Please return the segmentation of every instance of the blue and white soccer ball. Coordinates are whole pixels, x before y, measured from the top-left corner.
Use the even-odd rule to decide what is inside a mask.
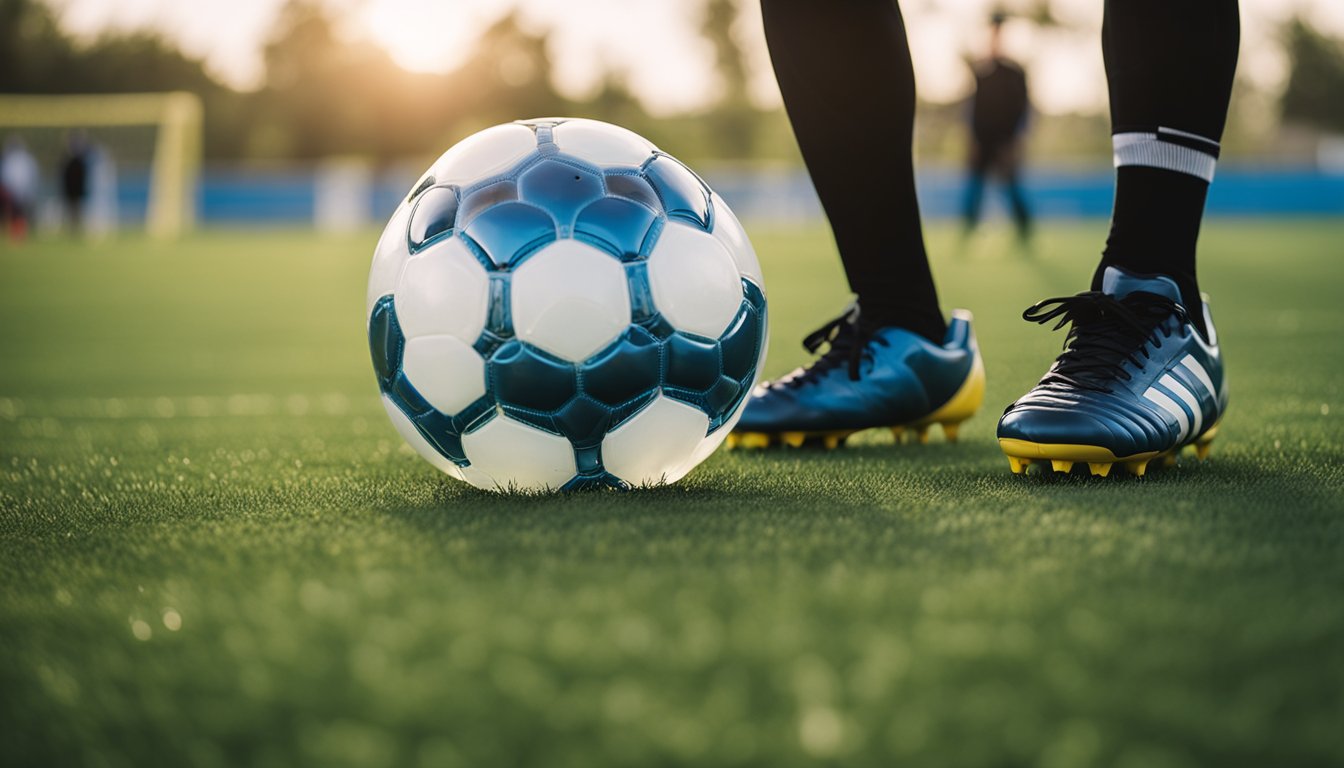
[[[438,159],[393,215],[376,248],[369,282],[367,316],[373,363],[388,414],[401,435],[431,464],[450,475],[485,489],[569,489],[594,486],[630,487],[677,481],[713,452],[735,424],[765,355],[767,324],[764,285],[756,256],[736,217],[697,175],[638,135],[610,124],[583,119],[541,119],[496,126],[461,141]]]

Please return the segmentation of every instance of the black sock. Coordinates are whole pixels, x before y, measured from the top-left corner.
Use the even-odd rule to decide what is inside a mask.
[[[1201,304],[1196,271],[1196,246],[1209,184],[1198,177],[1145,166],[1123,166],[1118,169],[1112,224],[1104,253],[1093,279],[1093,290],[1100,290],[1104,270],[1109,266],[1118,266],[1135,273],[1165,275],[1174,279],[1181,291],[1183,302],[1193,315],[1201,315],[1196,322],[1202,326]]]
[[[764,27],[774,69],[793,129],[813,182],[831,225],[851,288],[858,296],[865,324],[905,327],[940,344],[947,331],[928,264],[915,189],[912,151],[915,87],[913,69],[900,10],[891,0],[762,0]]]
[[[1181,289],[1183,301],[1197,326],[1203,329],[1202,305],[1196,275],[1196,246],[1208,188],[1214,174],[1236,66],[1239,41],[1239,12],[1236,0],[1107,0],[1103,29],[1103,49],[1109,86],[1117,177],[1111,232],[1092,287],[1099,290],[1105,267],[1115,265],[1141,274],[1162,274],[1172,277]]]

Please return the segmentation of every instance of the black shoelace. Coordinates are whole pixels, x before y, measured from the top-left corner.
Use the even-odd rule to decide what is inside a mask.
[[[844,365],[851,380],[859,380],[863,360],[871,342],[885,346],[889,343],[883,338],[873,336],[874,328],[869,328],[860,321],[857,307],[851,306],[844,313],[807,335],[803,341],[804,348],[810,353],[816,354],[824,344],[828,349],[815,361],[797,376],[790,377],[781,383],[795,388],[817,380],[829,371]]]
[[[1182,306],[1165,297],[1145,292],[1135,292],[1120,300],[1106,293],[1092,291],[1072,296],[1046,299],[1023,312],[1024,320],[1044,324],[1059,317],[1053,331],[1072,323],[1064,342],[1065,351],[1058,357],[1055,367],[1041,380],[1041,384],[1056,384],[1071,388],[1110,393],[1112,383],[1118,378],[1127,381],[1133,378],[1123,365],[1127,361],[1142,371],[1150,357],[1146,344],[1151,338],[1154,347],[1161,348],[1163,339],[1172,334],[1164,320],[1175,314],[1182,320],[1187,314]]]

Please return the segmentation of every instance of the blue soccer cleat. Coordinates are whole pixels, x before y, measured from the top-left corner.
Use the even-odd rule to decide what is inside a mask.
[[[933,343],[913,332],[895,327],[867,329],[859,322],[857,306],[807,337],[803,344],[811,353],[828,343],[830,348],[810,366],[758,386],[744,408],[740,422],[728,439],[730,447],[762,448],[774,445],[839,447],[851,434],[872,428],[891,428],[899,441],[909,427],[921,442],[927,442],[930,424],[941,424],[948,442],[956,439],[959,424],[974,414],[983,400],[985,376],[982,361],[971,325],[970,312],[955,310],[942,346]]]
[[[1228,402],[1223,365],[1212,320],[1205,303],[1204,320],[1207,337],[1196,327],[1181,304],[1181,294],[1175,282],[1164,276],[1139,276],[1111,266],[1104,271],[1102,291],[1046,300],[1025,311],[1023,319],[1044,324],[1058,318],[1056,329],[1072,322],[1064,351],[1037,385],[1007,408],[998,425],[998,439],[1014,473],[1023,473],[1032,463],[1048,464],[1054,472],[1070,472],[1075,463],[1086,463],[1093,475],[1106,476],[1117,462],[1134,475],[1142,476],[1153,459],[1172,464],[1181,448],[1192,445],[1201,461],[1206,456]]]

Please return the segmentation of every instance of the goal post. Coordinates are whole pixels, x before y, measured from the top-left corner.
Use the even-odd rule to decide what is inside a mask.
[[[178,92],[84,95],[0,95],[0,134],[32,129],[87,129],[146,126],[155,130],[153,148],[148,159],[149,188],[145,219],[146,233],[155,238],[173,238],[191,230],[195,222],[195,197],[201,164],[203,113],[200,99],[195,93]]]

